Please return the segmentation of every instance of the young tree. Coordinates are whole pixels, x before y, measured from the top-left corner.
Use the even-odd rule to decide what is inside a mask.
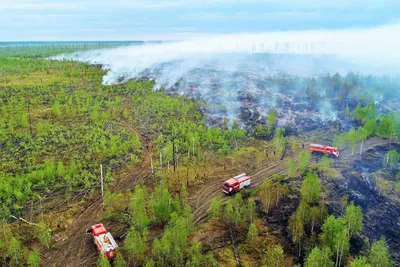
[[[185,220],[178,219],[174,214],[175,219],[170,219],[176,223],[171,223],[164,232],[164,234],[161,240],[155,239],[153,243],[153,254],[155,258],[156,266],[179,266],[183,265],[183,258],[182,251],[186,244],[187,240],[187,236],[186,225]]]
[[[13,237],[11,237],[11,239],[9,243],[7,254],[10,258],[10,265],[13,266],[20,266],[24,258],[25,253],[23,248],[20,242],[17,238]]]
[[[295,164],[293,160],[289,160],[291,161],[288,161],[285,165],[289,170],[288,176],[290,177],[294,175],[296,171],[296,169],[297,169]]]
[[[266,253],[265,254],[263,258],[263,262],[264,266],[274,266],[279,267],[277,266],[282,266],[285,256],[282,248],[281,245],[277,244],[279,245],[274,245],[267,247]]]
[[[317,174],[311,173],[313,172],[308,172],[302,184],[301,190],[300,190],[302,197],[307,203],[311,203],[316,202],[319,200],[320,196],[320,192],[321,188]]]
[[[52,111],[55,116],[60,117],[62,113],[61,114],[61,110],[60,105],[58,101],[56,101],[52,106]]]
[[[348,118],[348,119],[352,117],[352,114],[348,105],[346,105],[345,112],[346,118]]]
[[[27,263],[29,267],[40,267],[41,258],[40,256],[40,252],[37,250],[35,250],[31,252],[28,257]]]
[[[349,203],[348,204],[349,199],[349,195],[347,194],[343,195],[340,199],[340,204],[341,212],[344,213],[345,213],[346,207],[347,207]]]
[[[144,265],[144,267],[156,267],[156,264],[154,260],[152,259],[151,259],[147,261],[146,262]]]
[[[263,124],[258,124],[255,131],[255,135],[260,138],[264,133],[264,129],[262,125]]]
[[[359,137],[360,141],[361,139],[360,151],[359,155],[361,156],[364,140],[368,137],[368,131],[363,127],[359,127],[357,131],[357,133]]]
[[[359,103],[358,103],[355,110],[354,109],[353,114],[356,120],[358,120],[360,122],[363,120],[366,115],[363,108],[361,108],[361,104]]]
[[[90,113],[90,120],[94,123],[98,122],[99,117],[100,117],[98,109],[95,107]]]
[[[46,247],[48,249],[50,249],[51,243],[51,238],[52,236],[51,231],[47,225],[42,221],[43,222],[39,222],[38,226],[36,228],[36,235],[42,245]]]
[[[101,253],[97,261],[96,266],[99,267],[111,267],[111,265],[108,259],[105,255],[106,254]]]
[[[114,259],[113,266],[116,267],[126,267],[127,265],[127,264],[121,252],[122,251],[118,251],[117,253],[117,257]]]
[[[277,155],[281,156],[283,154],[286,143],[286,139],[284,135],[285,131],[283,128],[278,128],[276,131],[276,132],[273,139],[273,143],[275,147],[277,154]]]
[[[129,207],[130,212],[132,220],[132,224],[136,227],[137,230],[142,231],[147,227],[150,221],[147,215],[146,210],[146,189],[143,188],[139,185],[137,185],[133,194],[130,200]]]
[[[306,150],[302,150],[298,155],[298,169],[302,175],[306,170],[307,172],[308,167],[310,162],[311,156],[310,152]]]
[[[277,121],[277,112],[274,110],[270,110],[272,111],[269,111],[267,116],[266,123],[266,132],[267,138],[270,138],[272,135],[275,129]]]
[[[334,253],[335,257],[335,267],[340,266],[344,255],[349,251],[350,243],[349,245],[350,238],[348,234],[348,230],[346,224],[346,220],[343,218],[339,218],[335,219],[335,217],[331,214],[326,220],[322,227],[322,232],[320,236],[321,241],[325,246],[329,247],[332,252]]]
[[[154,215],[157,220],[163,223],[167,223],[170,219],[171,213],[179,207],[179,203],[177,206],[177,204],[172,198],[167,188],[161,187],[163,186],[158,186],[153,192],[150,202],[150,206]]]
[[[314,231],[315,226],[319,226],[323,221],[325,218],[325,213],[323,212],[321,212],[321,207],[317,206],[310,207],[308,219],[308,224],[311,224],[311,230],[310,234],[312,235]],[[320,205],[325,205],[322,203],[320,203]]]
[[[367,260],[366,258],[361,256],[362,257],[358,257],[353,260],[355,261],[350,262],[349,267],[371,267],[373,266],[368,263],[367,264]]]
[[[319,247],[315,247],[307,257],[305,263],[304,267],[333,267],[334,265],[333,261],[330,260],[331,253],[330,249],[327,247],[323,247],[321,250]]]
[[[346,146],[349,142],[347,136],[347,134],[346,133],[342,133],[344,134],[336,135],[334,136],[334,140],[333,145],[339,148],[340,149],[341,149]]]
[[[207,256],[202,254],[201,245],[197,240],[194,240],[191,246],[188,251],[188,258],[186,264],[187,267],[203,267],[214,266],[218,266],[218,264],[210,252]]]
[[[250,242],[254,241],[254,240],[258,235],[258,231],[256,225],[253,223],[251,223],[249,227],[248,233],[247,236],[247,240]]]
[[[378,126],[375,119],[371,119],[369,120],[365,123],[364,128],[365,129],[367,130],[367,134],[368,136],[372,136],[375,135],[378,129]]]
[[[10,255],[8,255],[8,251],[10,246],[10,242],[13,237],[13,235],[9,224],[5,221],[0,221],[0,257],[6,258]]]
[[[384,157],[383,162],[384,167],[391,171],[395,171],[397,168],[399,163],[400,157],[397,151],[395,150],[390,150],[389,153],[388,151]]]
[[[378,134],[383,137],[385,138],[389,138],[393,135],[394,131],[394,126],[389,116],[387,115],[385,115],[380,122],[378,130]]]
[[[360,138],[359,139],[359,134],[353,129],[355,128],[351,128],[349,132],[347,134],[347,138],[352,148],[352,155],[354,155],[355,149],[357,143]]]
[[[128,253],[128,262],[130,263],[134,263],[143,262],[145,255],[145,251],[147,247],[147,233],[146,231],[142,233],[141,233],[134,228],[136,227],[131,227],[131,228],[127,236],[124,241],[124,247],[125,249]]]
[[[203,256],[201,252],[201,244],[196,240],[194,240],[191,247],[189,249],[188,255],[188,259],[186,263],[186,266],[200,267],[202,266],[202,260]]]
[[[213,221],[216,222],[221,215],[222,208],[221,201],[216,198],[213,198],[210,204],[210,210],[211,216]]]
[[[360,206],[355,206],[353,202],[352,202],[346,207],[345,218],[347,222],[348,234],[352,237],[358,235],[361,231],[363,227],[363,214],[362,210]]]
[[[264,210],[264,212],[268,214],[271,209],[278,206],[280,200],[286,195],[287,191],[288,191],[287,186],[281,184],[280,178],[278,176],[278,179],[270,180],[265,180],[258,191],[258,196],[260,200],[262,206]]]
[[[395,266],[394,262],[391,257],[386,248],[385,243],[385,239],[386,238],[382,237],[372,245],[370,253],[368,257],[369,262],[370,262],[373,267],[393,267]]]
[[[298,255],[300,258],[301,254],[301,242],[305,233],[304,230],[304,225],[301,213],[296,211],[289,219],[288,226],[288,231],[292,239],[293,243],[298,245]]]

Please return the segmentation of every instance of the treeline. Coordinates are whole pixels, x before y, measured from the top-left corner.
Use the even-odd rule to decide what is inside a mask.
[[[359,103],[355,110],[351,111],[347,106],[346,111],[346,116],[355,120],[362,125],[357,129],[351,128],[348,133],[343,133],[334,137],[334,146],[338,146],[340,148],[350,145],[352,149],[352,155],[354,153],[358,143],[360,143],[360,153],[361,155],[363,143],[367,137],[378,136],[385,138],[390,138],[394,136],[400,137],[400,116],[399,112],[392,112],[386,115],[381,116],[377,115],[375,104],[369,104],[363,107]]]
[[[61,54],[67,54],[72,53],[78,51],[84,51],[94,49],[99,49],[112,48],[129,44],[110,42],[92,42],[88,43],[78,43],[60,44],[54,44],[44,43],[40,45],[38,44],[14,44],[16,45],[9,44],[9,46],[0,46],[0,58],[36,58],[34,59],[42,58],[46,58],[51,56],[55,56]]]
[[[307,85],[300,87],[305,88],[303,92],[307,98],[314,103],[318,103],[322,100],[326,99],[339,110],[343,110],[347,106],[354,109],[357,102],[366,105],[378,99],[381,101],[388,101],[400,98],[397,89],[400,83],[395,78],[385,77],[364,76],[350,72],[345,76],[338,74],[322,76],[317,79],[313,78],[309,79],[305,79],[302,83]]]

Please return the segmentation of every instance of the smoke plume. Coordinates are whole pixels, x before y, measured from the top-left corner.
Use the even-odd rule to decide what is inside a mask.
[[[103,78],[103,84],[113,84],[144,77],[156,80],[156,89],[162,87],[177,93],[202,98],[212,106],[223,107],[225,116],[236,120],[244,108],[250,112],[246,119],[252,119],[254,114],[261,118],[272,108],[278,108],[286,101],[299,104],[296,94],[305,90],[303,83],[299,83],[285,92],[275,83],[268,82],[269,77],[285,76],[296,77],[318,77],[338,73],[345,75],[350,71],[367,75],[398,75],[400,71],[400,54],[398,50],[400,46],[400,24],[369,29],[323,30],[220,35],[184,41],[147,44],[101,50],[95,50],[54,57],[53,59],[69,59],[102,65],[108,72]],[[328,101],[323,100],[320,104],[315,116],[321,119],[336,119],[336,112]],[[287,111],[283,111],[284,117],[289,120]],[[322,89],[318,94],[324,94]],[[210,117],[214,114],[209,112]]]

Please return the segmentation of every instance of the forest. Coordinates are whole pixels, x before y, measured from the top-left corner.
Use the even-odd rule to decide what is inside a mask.
[[[50,60],[50,56],[84,50],[111,48],[116,44],[65,45],[0,48],[0,233],[0,261],[2,266],[111,266],[107,258],[101,255],[85,233],[86,228],[98,222],[104,223],[117,241],[119,248],[113,266],[304,266],[308,267],[357,266],[386,267],[399,265],[399,226],[400,176],[399,165],[400,113],[389,99],[397,98],[392,83],[385,78],[362,77],[352,74],[343,77],[337,74],[317,80],[309,79],[306,86],[298,88],[311,103],[318,102],[318,87],[324,87],[342,115],[326,129],[305,130],[295,133],[280,123],[280,115],[274,108],[248,129],[238,120],[223,119],[221,123],[212,124],[207,116],[205,100],[172,93],[166,88],[155,90],[155,81],[147,79],[131,80],[121,84],[102,85],[102,78],[106,71],[101,66],[67,60]],[[363,179],[362,172],[357,167],[361,160],[377,161],[368,177],[370,185],[379,203],[388,203],[391,220],[385,219],[394,229],[393,235],[370,226],[379,210],[379,205],[372,207],[354,193],[356,186],[341,191],[340,184],[345,179]],[[222,182],[242,172],[252,175],[252,185],[233,196],[226,196],[221,190]],[[306,146],[312,142],[326,142],[339,148],[342,154],[336,159],[310,154]],[[381,104],[373,101],[374,96],[361,88],[371,88],[383,84]],[[99,183],[104,171],[104,195]]]

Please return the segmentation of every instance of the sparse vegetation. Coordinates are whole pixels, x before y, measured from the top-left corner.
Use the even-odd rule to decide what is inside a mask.
[[[103,220],[112,226],[120,248],[113,266],[228,266],[240,264],[244,266],[291,266],[295,263],[306,267],[327,266],[395,266],[383,238],[375,242],[370,249],[351,247],[365,238],[363,213],[369,212],[351,202],[355,198],[332,199],[330,186],[338,168],[333,165],[341,160],[322,157],[317,164],[312,164],[315,158],[305,149],[300,150],[299,146],[304,140],[290,134],[290,129],[278,128],[278,111],[271,110],[251,127],[243,129],[238,121],[230,122],[225,117],[221,127],[210,125],[202,111],[204,103],[187,97],[168,94],[164,88],[154,92],[154,80],[132,80],[122,84],[106,86],[100,83],[105,72],[99,67],[77,62],[45,60],[47,56],[93,47],[71,47],[0,49],[0,204],[0,261],[7,266],[32,266],[49,265],[66,245],[69,230],[77,217],[85,223]],[[328,95],[337,97],[337,103],[345,112],[350,130],[334,136],[334,145],[342,149],[349,146],[348,158],[362,156],[370,137],[389,138],[400,135],[400,115],[396,112],[383,114],[366,92],[358,75],[350,74],[345,77],[335,74],[316,81],[304,79],[301,83],[310,83],[305,89],[306,97],[315,105],[322,97],[317,93],[323,85]],[[400,195],[399,162],[398,147],[391,147],[375,155],[380,169],[371,175],[371,186],[390,201]],[[256,176],[251,186],[232,197],[220,198],[220,179],[231,177],[238,170]],[[106,257],[89,258],[99,266],[111,266]],[[100,163],[103,167],[104,197],[100,197]],[[74,229],[81,234],[87,225],[77,225]],[[92,218],[85,221],[88,209]],[[329,131],[326,141],[333,138]],[[362,94],[355,89],[362,88]],[[335,126],[335,132],[342,130]],[[53,257],[40,257],[45,254]]]

